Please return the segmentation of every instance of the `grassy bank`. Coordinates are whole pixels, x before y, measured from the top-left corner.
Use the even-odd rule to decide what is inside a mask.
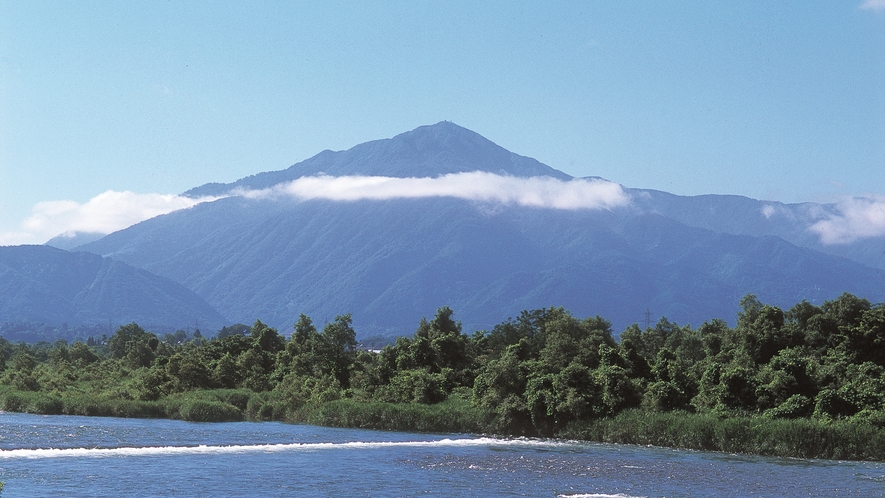
[[[720,418],[713,415],[678,412],[661,413],[630,409],[614,417],[574,423],[556,435],[565,438],[602,442],[660,446],[678,448],[783,457],[885,461],[885,430],[868,423],[845,421],[823,421],[812,419],[773,419],[756,416]]]
[[[164,418],[209,422],[249,420],[275,420],[326,426],[416,432],[494,433],[507,434],[506,429],[496,426],[494,418],[463,398],[455,397],[434,405],[369,402],[346,400],[329,401],[315,406],[291,407],[269,393],[255,393],[246,389],[195,391],[151,401],[104,399],[87,396],[58,397],[43,393],[7,390],[0,393],[0,406],[3,410],[32,413],[143,418]],[[661,413],[642,410],[628,410],[614,417],[573,423],[557,433],[557,437],[598,442],[660,446],[686,449],[785,457],[885,461],[885,430],[871,424],[845,421],[824,422],[811,419],[784,420],[759,417],[738,417],[720,418],[713,415],[678,412]]]
[[[6,411],[53,415],[107,416],[133,418],[165,418],[199,422],[254,421],[280,421],[337,427],[359,428],[413,432],[447,432],[476,433],[489,432],[492,428],[489,417],[473,406],[469,401],[454,396],[443,402],[432,405],[404,403],[359,402],[345,399],[297,407],[286,403],[271,392],[256,393],[247,389],[203,390],[177,394],[154,401],[146,401],[78,395],[59,396],[37,392],[9,390],[0,391],[0,409]]]
[[[60,396],[38,392],[7,390],[0,393],[0,409],[7,411],[53,415],[101,416],[135,418],[166,418],[193,421],[235,421],[247,419],[247,402],[251,397],[248,390],[228,390],[191,392],[184,395],[172,396],[156,401],[148,401],[114,398],[105,398],[82,394]]]
[[[307,412],[303,421],[314,425],[414,432],[487,433],[492,430],[491,417],[477,409],[468,401],[458,398],[454,398],[434,405],[410,404],[397,404],[374,402],[366,403],[347,400],[339,400],[325,403]]]

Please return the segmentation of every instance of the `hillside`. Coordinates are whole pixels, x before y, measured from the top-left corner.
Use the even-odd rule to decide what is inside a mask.
[[[658,214],[687,225],[723,233],[756,236],[777,236],[793,244],[827,254],[844,257],[879,270],[885,270],[885,236],[860,238],[849,243],[822,244],[818,232],[808,229],[815,223],[839,214],[834,204],[803,203],[791,204],[759,200],[733,195],[715,195],[681,196],[659,191],[640,189],[628,189],[636,206],[644,212]]]
[[[159,329],[193,328],[197,323],[206,330],[215,330],[228,321],[197,295],[176,282],[133,267],[125,263],[83,252],[70,252],[46,246],[12,246],[0,248],[0,322],[26,322],[72,326],[82,325],[139,323]]]

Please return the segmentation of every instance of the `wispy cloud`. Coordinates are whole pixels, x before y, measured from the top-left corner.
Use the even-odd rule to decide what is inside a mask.
[[[885,11],[885,0],[865,0],[859,7],[864,10],[881,11]]]
[[[165,194],[108,191],[94,197],[85,203],[64,200],[40,202],[33,207],[32,212],[21,224],[21,231],[0,233],[0,245],[42,243],[57,235],[65,233],[84,232],[107,234],[127,227],[150,218],[195,205],[215,198],[205,198],[197,199]]]
[[[434,178],[401,178],[374,176],[344,176],[340,177],[322,176],[303,177],[293,181],[262,190],[234,191],[233,194],[251,198],[261,198],[285,195],[301,199],[326,199],[342,201],[378,200],[405,198],[451,197],[474,201],[560,209],[610,209],[628,205],[631,201],[620,185],[608,181],[579,179],[565,181],[549,177],[520,178],[483,172],[449,174]]]
[[[819,235],[821,242],[826,245],[851,243],[862,238],[885,236],[885,196],[874,196],[870,197],[844,199],[836,204],[836,213],[825,219],[812,224],[809,229]]]
[[[559,209],[610,209],[628,205],[631,201],[620,185],[608,181],[579,179],[564,181],[548,177],[520,178],[481,172],[451,174],[436,178],[408,178],[349,176],[338,177],[324,176],[305,177],[262,190],[235,191],[230,194],[254,199],[285,196],[301,199],[327,199],[339,201],[378,200],[401,198],[450,197],[487,203],[529,206]],[[32,210],[32,214],[21,223],[21,231],[0,233],[0,245],[43,243],[55,236],[80,232],[106,234],[123,229],[150,218],[219,198],[209,197],[196,199],[173,195],[107,191],[83,203],[71,201],[50,201],[38,203]]]
[[[766,219],[770,219],[773,217],[785,218],[791,220],[796,220],[796,215],[788,208],[781,204],[766,204],[761,207],[760,212]]]

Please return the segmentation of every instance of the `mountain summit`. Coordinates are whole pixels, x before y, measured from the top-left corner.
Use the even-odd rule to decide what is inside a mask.
[[[370,141],[353,147],[345,151],[324,151],[285,170],[259,173],[228,184],[214,183],[206,184],[187,191],[183,195],[193,197],[222,195],[239,188],[249,190],[267,188],[305,176],[321,175],[342,176],[433,177],[453,173],[480,171],[519,177],[548,176],[568,181],[571,176],[541,163],[537,160],[512,153],[478,134],[448,121],[443,121],[433,125],[422,126],[389,139]]]

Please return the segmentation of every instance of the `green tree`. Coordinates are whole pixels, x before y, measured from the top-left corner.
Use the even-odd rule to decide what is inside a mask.
[[[149,366],[153,361],[156,356],[156,351],[159,344],[159,340],[154,334],[147,332],[135,323],[131,323],[120,327],[112,337],[108,341],[108,348],[113,358],[122,359],[126,359],[129,364],[135,368]]]
[[[657,358],[652,370],[655,381],[647,386],[645,394],[645,403],[656,410],[667,411],[690,408],[690,402],[698,392],[698,383],[687,367],[682,357],[667,348],[663,348],[658,351]]]
[[[590,368],[596,368],[599,364],[599,346],[604,344],[615,348],[616,344],[612,336],[610,323],[598,316],[581,320],[574,317],[562,308],[550,308],[544,316],[545,324],[545,337],[543,349],[540,351],[539,358],[550,372],[559,372],[575,361]]]
[[[225,326],[217,332],[216,337],[218,339],[222,339],[229,336],[233,335],[237,335],[244,336],[249,332],[250,328],[249,326],[244,324],[239,323],[234,325],[229,326]]]
[[[811,359],[803,354],[802,350],[798,348],[789,348],[781,351],[762,367],[757,375],[760,384],[756,390],[757,405],[764,410],[778,407],[794,396],[799,395],[808,400],[814,399],[818,392],[818,388],[814,372],[814,366]],[[794,405],[800,398],[795,398],[793,402]]]
[[[352,327],[352,319],[350,314],[336,316],[334,321],[327,324],[323,329],[321,347],[321,356],[324,366],[324,370],[334,376],[340,385],[346,389],[350,383],[350,375],[355,359],[355,349],[357,345],[355,331]]]
[[[55,344],[49,354],[49,360],[56,365],[64,363],[67,363],[71,361],[71,355],[65,340],[58,340]]]
[[[726,408],[751,411],[756,409],[756,392],[757,382],[752,370],[742,367],[735,367],[729,368],[723,372],[720,378],[721,389],[718,403]]]
[[[237,357],[237,369],[242,380],[241,386],[252,390],[258,392],[266,391],[271,389],[269,374],[266,364],[267,358],[258,348],[250,348]]]
[[[382,397],[384,401],[399,403],[410,403],[433,404],[444,400],[448,396],[444,388],[445,378],[441,373],[432,373],[425,369],[401,370],[390,380],[389,387],[383,391]]]
[[[171,356],[166,363],[165,368],[167,375],[172,378],[177,391],[186,391],[213,387],[212,377],[212,373],[206,365],[198,355],[195,350],[191,350],[181,353],[177,353]]]
[[[250,330],[250,337],[252,338],[254,347],[272,356],[285,347],[285,341],[283,337],[278,334],[277,330],[266,325],[257,319]]]
[[[532,432],[532,421],[525,399],[528,365],[520,360],[531,348],[528,339],[522,339],[519,344],[508,346],[500,358],[490,360],[480,370],[475,380],[473,393],[474,401],[480,407],[495,413],[500,425],[516,432],[525,434]]]
[[[702,341],[706,357],[716,357],[730,346],[732,345],[730,339],[733,334],[725,321],[721,319],[715,319],[703,323],[698,329],[698,333]]]
[[[99,361],[99,358],[89,346],[81,341],[78,341],[73,343],[70,349],[70,357],[72,361],[82,366],[91,364]]]
[[[321,358],[323,346],[321,337],[309,316],[301,314],[294,326],[294,331],[289,340],[285,345],[284,350],[278,353],[276,361],[276,370],[273,377],[278,381],[282,380],[287,374],[292,373],[301,376],[319,375],[322,369]]]
[[[212,371],[212,376],[214,383],[223,388],[234,388],[239,382],[241,377],[237,367],[236,361],[230,353],[225,353],[221,358],[217,360]]]
[[[880,366],[885,366],[885,305],[880,304],[875,307],[862,312],[856,326],[849,327],[850,348],[856,355],[856,363],[871,362]]]
[[[467,368],[471,361],[468,345],[468,337],[462,333],[462,324],[452,319],[453,312],[448,306],[439,308],[434,318],[428,323],[426,333],[420,327],[417,335],[423,332],[431,342],[431,346],[434,352],[435,365],[429,365],[433,370],[437,372],[444,368],[463,370]]]
[[[799,335],[794,336],[790,333],[791,329],[784,327],[785,319],[783,311],[775,306],[764,305],[756,309],[754,313],[745,315],[742,319],[739,319],[738,331],[743,337],[743,349],[753,360],[758,365],[765,364],[782,349],[800,345],[803,341],[803,337]]]
[[[2,383],[13,386],[16,389],[24,391],[38,391],[41,387],[35,375],[35,370],[38,364],[36,357],[25,347],[23,348],[18,348],[11,358],[10,363],[11,368],[7,369],[4,377]]]

